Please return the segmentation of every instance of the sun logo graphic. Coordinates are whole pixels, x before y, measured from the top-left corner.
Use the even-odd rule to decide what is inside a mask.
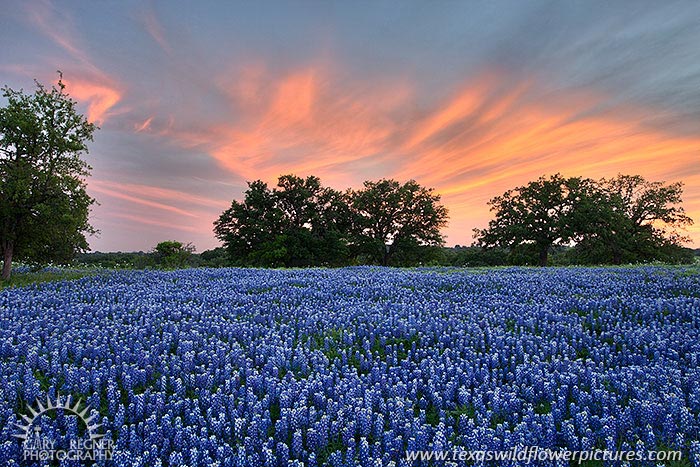
[[[22,441],[22,461],[51,461],[76,460],[90,463],[97,460],[112,460],[113,440],[104,437],[99,431],[101,424],[95,422],[96,414],[89,416],[89,406],[83,407],[81,398],[73,404],[71,395],[63,398],[59,393],[54,401],[47,395],[45,404],[37,398],[35,407],[28,403],[27,408],[30,415],[21,414],[22,423],[14,423],[20,432],[12,435]],[[38,421],[42,415],[58,411],[74,414],[84,426],[86,431],[86,436],[67,439],[67,446],[58,446],[56,441],[53,437],[44,435]]]

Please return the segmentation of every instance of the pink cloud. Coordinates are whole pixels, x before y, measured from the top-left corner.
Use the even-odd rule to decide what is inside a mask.
[[[80,102],[87,102],[87,116],[88,120],[99,125],[103,123],[110,114],[111,109],[120,101],[122,94],[115,88],[78,77],[73,77],[63,80],[66,85],[66,89],[69,94]]]

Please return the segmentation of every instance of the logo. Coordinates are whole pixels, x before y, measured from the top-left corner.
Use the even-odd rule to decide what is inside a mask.
[[[82,399],[80,399],[72,405],[72,396],[67,396],[64,400],[59,394],[54,401],[48,395],[44,405],[37,397],[36,401],[37,407],[33,407],[28,403],[27,408],[31,416],[21,415],[23,423],[14,423],[22,432],[12,435],[22,441],[23,460],[29,461],[78,460],[83,461],[110,460],[112,457],[113,441],[104,437],[99,431],[101,424],[94,422],[96,415],[89,416],[89,406],[81,407]],[[84,426],[86,433],[82,438],[68,439],[67,446],[59,445],[56,440],[49,436],[43,435],[41,427],[37,422],[42,415],[59,410],[74,414]]]

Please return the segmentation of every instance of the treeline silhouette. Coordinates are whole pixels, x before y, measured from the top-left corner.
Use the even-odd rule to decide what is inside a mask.
[[[292,175],[279,176],[277,187],[270,188],[260,180],[249,183],[242,202],[235,200],[214,224],[215,236],[223,243],[232,264],[242,266],[283,267],[338,266],[353,264],[412,265],[425,261],[432,247],[438,247],[445,243],[440,231],[447,223],[447,210],[440,202],[440,196],[412,180],[402,183],[392,180],[366,181],[361,189],[342,192],[321,185],[320,178],[313,176],[303,178]]]
[[[656,261],[674,263],[692,261],[692,251],[682,246],[690,239],[682,235],[682,228],[693,223],[681,206],[683,183],[650,182],[638,175],[618,175],[614,178],[597,180],[579,177],[566,177],[556,174],[507,191],[503,195],[492,198],[488,203],[494,216],[486,229],[474,231],[477,245],[487,248],[500,248],[506,250],[509,263],[537,264],[543,267],[549,263],[549,254],[553,251],[564,252],[559,260],[571,264],[618,264]]]
[[[281,176],[273,188],[259,180],[250,182],[242,200],[234,200],[215,222],[214,233],[224,246],[195,255],[190,245],[172,241],[159,243],[150,253],[96,253],[80,255],[77,261],[109,267],[184,267],[191,266],[298,267],[362,265],[422,266],[583,265],[656,262],[671,263],[693,263],[700,252],[682,246],[687,240],[680,232],[692,222],[681,207],[682,183],[649,182],[640,176],[618,175],[614,178],[596,180],[555,174],[512,189],[488,202],[494,215],[487,228],[474,230],[475,242],[469,246],[445,247],[441,230],[447,223],[447,209],[442,205],[438,194],[412,180],[405,183],[386,179],[364,182],[362,189],[341,192],[322,185],[318,177]]]
[[[475,247],[445,249],[441,228],[447,224],[447,209],[440,204],[440,196],[412,180],[403,184],[394,180],[366,181],[361,189],[341,192],[322,186],[319,177],[281,176],[273,189],[260,180],[249,183],[243,201],[235,200],[215,223],[214,233],[222,242],[231,264],[243,266],[290,267],[372,264],[407,266],[426,264],[480,265],[526,264],[615,264],[657,261],[673,263],[693,261],[693,251],[682,246],[687,240],[679,231],[692,222],[681,207],[682,183],[649,182],[639,175],[618,175],[614,178],[596,180],[555,174],[509,190],[488,201],[494,216],[486,229],[474,231]]]

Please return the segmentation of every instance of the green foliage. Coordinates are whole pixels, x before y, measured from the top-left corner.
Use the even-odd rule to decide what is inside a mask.
[[[330,435],[328,443],[324,448],[319,451],[317,458],[317,465],[322,466],[328,465],[328,461],[332,453],[338,452],[342,454],[346,451],[345,444],[343,441],[341,433],[331,436]]]
[[[218,247],[211,250],[206,250],[199,254],[200,264],[205,267],[224,267],[229,265],[229,258],[225,248]]]
[[[551,402],[547,401],[542,401],[536,405],[534,411],[536,414],[545,415],[551,413]]]
[[[154,262],[151,254],[141,251],[137,252],[88,252],[78,253],[75,258],[75,264],[93,267],[98,267],[112,269],[142,269],[154,266]]]
[[[85,234],[94,232],[88,221],[89,210],[94,201],[86,192],[85,178],[89,176],[91,168],[80,156],[88,151],[87,142],[91,141],[96,127],[76,110],[76,102],[70,98],[61,79],[49,89],[36,81],[37,88],[33,95],[3,87],[3,95],[7,100],[7,105],[0,109],[0,248],[4,257],[3,278],[9,277],[13,256],[30,261],[44,262],[51,261],[66,262],[78,252],[88,248]]]
[[[601,179],[592,189],[590,198],[595,200],[590,209],[581,214],[581,220],[577,225],[579,232],[576,248],[572,253],[575,262],[581,264],[594,264],[607,263],[618,264],[634,262],[657,261],[676,263],[690,262],[690,252],[682,247],[682,243],[688,240],[675,230],[693,223],[680,206],[682,199],[682,183],[649,182],[640,176],[619,175],[611,179]]]
[[[0,289],[11,287],[21,287],[33,284],[37,284],[45,282],[53,282],[58,281],[79,279],[83,277],[94,275],[99,272],[95,270],[75,270],[69,269],[63,270],[53,269],[16,273],[6,280],[0,280]]]
[[[471,419],[476,419],[476,409],[474,405],[470,403],[463,405],[459,405],[452,411],[448,411],[448,415],[450,415],[455,418],[455,422],[459,422],[459,418],[463,415]]]
[[[537,265],[546,266],[550,248],[557,243],[563,244],[571,240],[574,233],[572,226],[572,215],[585,200],[586,187],[590,184],[590,180],[578,178],[564,178],[558,173],[548,178],[544,177],[520,187],[506,191],[503,195],[492,198],[488,203],[495,215],[494,219],[490,221],[487,229],[481,230],[475,229],[475,236],[480,246],[508,248],[511,252],[516,254],[533,249],[537,255]]]
[[[440,204],[440,197],[431,189],[423,187],[413,180],[402,184],[394,180],[383,179],[376,182],[366,180],[363,189],[350,193],[352,217],[352,227],[351,246],[358,255],[375,264],[389,265],[392,258],[401,256],[412,261],[430,254],[428,247],[441,246],[444,241],[440,231],[447,223],[447,209]]]
[[[78,267],[84,266],[111,269],[136,269],[159,268],[192,267],[226,267],[230,265],[229,257],[225,249],[220,247],[211,250],[207,250],[199,254],[190,251],[189,254],[183,254],[185,261],[178,264],[173,264],[169,261],[163,262],[155,248],[149,252],[86,252],[77,254],[72,264]]]
[[[451,249],[448,248],[446,265],[461,267],[476,267],[499,266],[508,264],[508,251],[501,248],[485,248],[474,246],[464,247],[458,245]]]
[[[80,253],[76,255],[75,260],[76,265],[90,266],[113,269],[133,269],[187,267],[224,267],[229,266],[228,254],[224,248],[219,247],[214,249],[205,251],[200,254],[192,252],[182,254],[185,260],[177,265],[171,264],[171,261],[163,262],[156,251],[146,252],[141,251],[135,252],[94,252]]]
[[[543,177],[522,187],[510,190],[488,202],[496,216],[485,230],[474,230],[479,245],[487,248],[500,247],[509,251],[509,263],[517,265],[549,265],[549,253],[559,251],[554,264],[614,264],[655,261],[674,263],[693,263],[692,251],[681,247],[686,240],[676,229],[692,223],[681,206],[682,183],[666,184],[662,182],[649,182],[640,176],[619,175],[613,179],[596,181],[574,177],[566,179],[557,174],[547,178]]]
[[[426,423],[427,423],[436,428],[440,422],[440,416],[438,408],[430,401],[426,410]]]
[[[311,176],[304,179],[293,175],[280,176],[276,189],[270,189],[260,180],[249,183],[243,202],[234,200],[230,208],[223,213],[215,223],[215,235],[223,242],[233,264],[248,266],[289,267],[316,266],[332,266],[344,264],[347,258],[344,234],[347,230],[349,217],[344,195],[332,189],[323,187],[317,177]]]
[[[176,241],[164,241],[157,244],[152,253],[156,266],[164,268],[174,269],[175,268],[184,268],[190,266],[189,261],[191,256],[195,250],[194,246],[190,243],[186,244]]]
[[[310,176],[304,179],[293,175],[284,175],[279,178],[276,188],[270,189],[261,180],[250,182],[243,201],[234,201],[215,223],[215,235],[223,242],[232,262],[237,265],[278,267],[337,266],[355,263],[387,264],[393,257],[400,266],[439,262],[442,255],[440,229],[446,223],[446,209],[438,204],[439,197],[412,180],[402,185],[392,180],[366,182],[362,190],[342,193],[322,186],[318,177]]]

